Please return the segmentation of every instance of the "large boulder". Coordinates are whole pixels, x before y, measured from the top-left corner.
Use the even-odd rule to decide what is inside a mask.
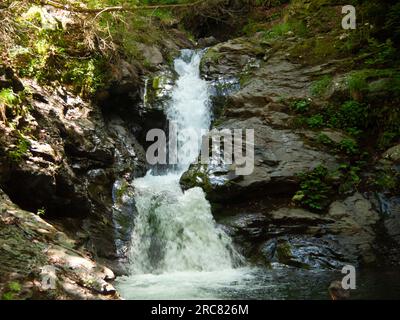
[[[217,220],[232,237],[240,252],[253,261],[273,267],[282,265],[310,269],[339,269],[346,264],[361,265],[367,265],[375,262],[377,250],[375,228],[379,220],[379,214],[373,208],[371,202],[358,193],[345,199],[333,202],[326,214],[322,215],[298,208],[282,207],[277,209],[259,208],[257,212],[248,211],[236,213],[230,216],[217,216]]]
[[[62,88],[53,91],[38,85],[35,81],[24,79],[24,86],[32,92],[27,102],[31,105],[31,110],[24,120],[24,125],[30,130],[28,134],[23,134],[0,122],[0,185],[13,201],[24,209],[34,212],[44,210],[47,218],[58,219],[70,218],[75,220],[73,229],[79,228],[80,232],[87,235],[80,239],[99,256],[110,259],[115,259],[119,256],[114,237],[113,200],[112,192],[114,182],[121,177],[130,181],[135,177],[143,175],[147,171],[144,152],[129,125],[117,115],[108,114],[105,118],[100,108],[81,99]],[[66,225],[66,232],[70,231]]]
[[[78,243],[45,221],[38,215],[21,209],[12,203],[0,188],[0,258],[2,262],[0,266],[0,296],[4,299],[118,299],[118,295],[109,281],[114,279],[114,273],[109,269],[93,261],[87,251],[77,247]]]
[[[296,190],[298,183],[298,175],[303,172],[310,171],[321,165],[333,169],[338,166],[335,157],[315,149],[305,144],[300,136],[289,130],[281,129],[275,129],[265,124],[256,117],[243,120],[230,119],[218,127],[218,129],[254,129],[254,169],[251,174],[237,176],[235,165],[215,165],[212,156],[208,165],[193,164],[181,179],[181,184],[185,189],[197,186],[203,187],[209,199],[215,202],[241,201],[247,198],[261,197],[273,194],[289,194]]]

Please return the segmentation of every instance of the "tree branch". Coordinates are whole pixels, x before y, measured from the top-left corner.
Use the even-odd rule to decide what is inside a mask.
[[[129,7],[125,6],[118,6],[102,8],[92,9],[67,5],[50,0],[40,0],[38,1],[33,1],[43,5],[48,5],[53,7],[59,9],[72,12],[88,14],[96,14],[98,15],[105,12],[122,11],[129,11],[150,10],[162,8],[174,9],[179,8],[186,8],[195,6],[207,0],[199,0],[193,3],[182,4],[158,5],[134,6]]]

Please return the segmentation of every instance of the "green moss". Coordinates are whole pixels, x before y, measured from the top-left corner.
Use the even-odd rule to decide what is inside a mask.
[[[211,192],[212,190],[212,186],[208,176],[207,170],[207,166],[205,165],[200,164],[196,164],[183,174],[181,178],[180,183],[187,188],[192,188],[196,186],[200,187],[207,193]]]
[[[129,184],[125,181],[123,181],[120,187],[121,188],[118,188],[116,192],[116,196],[118,200],[122,199],[123,195],[128,191]]]
[[[290,105],[293,110],[300,113],[304,113],[308,111],[310,107],[310,101],[305,99],[299,99],[301,100],[296,100],[291,103]]]
[[[317,142],[324,145],[329,146],[333,144],[334,142],[325,134],[322,133],[317,136]]]
[[[355,72],[351,74],[350,74],[347,79],[348,87],[351,93],[361,93],[365,92],[368,88],[368,84],[367,83],[365,74],[361,72]]]
[[[8,156],[11,161],[15,162],[19,162],[28,155],[29,150],[30,146],[30,142],[21,134],[19,134],[19,139],[18,137],[17,145],[10,151],[8,151]]]
[[[7,286],[7,290],[2,296],[2,300],[14,300],[18,298],[18,295],[22,289],[20,283],[16,281],[10,281]]]
[[[203,56],[201,62],[200,67],[203,68],[205,63],[210,62],[213,64],[218,63],[219,60],[222,56],[223,55],[219,52],[211,48],[210,50],[209,48]]]
[[[287,242],[283,242],[278,245],[276,250],[277,252],[277,256],[280,262],[285,263],[287,263],[292,258],[292,254],[290,246],[291,245]]]
[[[320,79],[316,81],[312,84],[311,91],[312,95],[316,96],[320,96],[325,94],[332,83],[332,76],[328,75],[325,75]]]
[[[14,105],[17,103],[18,99],[17,95],[15,94],[11,88],[5,88],[0,91],[0,104],[4,104],[10,106]]]
[[[389,192],[395,195],[399,194],[400,190],[400,175],[398,171],[390,165],[384,165],[374,172],[373,180],[372,182],[372,186],[383,192]]]
[[[319,128],[323,126],[324,124],[324,119],[322,115],[320,114],[316,114],[307,119],[307,123],[309,127],[314,128]]]

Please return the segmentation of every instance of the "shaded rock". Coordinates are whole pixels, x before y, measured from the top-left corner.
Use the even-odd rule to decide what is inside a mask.
[[[0,184],[13,201],[24,209],[35,212],[39,209],[45,209],[47,217],[53,218],[70,217],[80,221],[74,225],[79,227],[81,232],[87,234],[86,245],[99,256],[114,259],[118,256],[114,236],[112,186],[117,179],[125,176],[129,180],[146,172],[146,165],[144,152],[129,125],[115,114],[107,114],[106,118],[97,106],[85,102],[80,98],[61,88],[53,92],[40,86],[33,81],[25,79],[24,84],[32,93],[32,99],[29,101],[32,107],[29,126],[31,134],[27,136],[20,136],[0,123],[0,153],[3,160],[0,165]],[[27,146],[26,151],[22,152],[18,159],[9,158],[10,152],[17,149],[21,143]]]
[[[399,163],[400,161],[400,144],[389,149],[383,153],[382,157],[385,159],[387,159],[396,163]]]
[[[264,239],[267,223],[267,218],[263,214],[257,213],[245,213],[237,215],[220,218],[219,222],[224,228],[225,232],[231,236],[238,247],[239,251],[246,256],[250,256],[254,250],[254,245],[260,241]]]
[[[395,241],[395,243],[400,244],[400,199],[396,196],[390,196],[382,194],[378,194],[378,200],[380,212],[382,213],[384,224],[384,226],[389,237]]]
[[[22,210],[11,202],[0,189],[0,258],[2,262],[0,266],[0,295],[11,294],[13,299],[118,299],[118,294],[108,281],[114,278],[113,271],[93,261],[85,250],[77,250],[75,241],[35,214]],[[10,293],[7,283],[19,283],[22,289]]]
[[[379,215],[373,208],[371,202],[358,193],[340,201],[333,202],[327,214],[316,214],[303,209],[286,207],[273,210],[268,210],[264,213],[241,213],[233,216],[219,218],[218,222],[225,226],[236,244],[244,255],[253,261],[270,265],[277,264],[309,269],[340,269],[344,264],[365,265],[374,262],[376,258],[376,236],[375,227],[379,219]]]
[[[347,251],[347,255],[352,256],[360,263],[366,264],[375,262],[376,258],[375,250],[376,240],[376,236],[374,228],[380,218],[378,213],[374,210],[370,201],[366,199],[359,193],[358,192],[342,201],[336,201],[331,204],[328,215],[337,221],[333,224],[329,226],[329,232],[335,234],[336,238],[339,242],[343,249]]]
[[[146,61],[151,64],[155,66],[161,64],[164,60],[162,54],[159,49],[154,45],[146,45],[139,43],[138,46],[145,60]]]
[[[204,47],[208,47],[216,44],[218,41],[215,37],[211,36],[210,37],[200,38],[198,41],[197,45],[202,48]]]

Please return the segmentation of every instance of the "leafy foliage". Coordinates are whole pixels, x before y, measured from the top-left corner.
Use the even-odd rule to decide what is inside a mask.
[[[22,290],[20,283],[19,283],[15,281],[12,281],[8,283],[7,287],[7,291],[3,293],[2,298],[2,300],[13,300],[17,298],[17,294]]]
[[[325,94],[332,82],[332,76],[328,75],[325,75],[319,80],[313,83],[311,90],[311,93],[315,96],[319,96]]]
[[[319,128],[323,126],[324,124],[324,119],[322,115],[320,114],[316,114],[307,119],[307,124],[312,128]]]
[[[17,144],[12,150],[8,152],[8,155],[9,159],[15,162],[20,162],[28,153],[30,147],[30,143],[23,135],[19,133],[19,136]]]
[[[293,201],[303,207],[318,212],[322,212],[327,209],[327,208],[333,200],[334,195],[350,194],[353,193],[361,182],[360,174],[366,163],[362,161],[359,161],[354,164],[341,164],[337,170],[330,171],[325,167],[321,165],[309,172],[300,174],[299,176],[300,182],[300,188],[292,198]]]
[[[313,210],[320,211],[324,210],[330,203],[330,196],[333,192],[333,188],[325,180],[328,174],[328,169],[322,166],[318,166],[312,171],[308,173],[303,173],[299,175],[300,181],[300,189],[293,198],[293,200],[300,203],[301,205]]]
[[[291,104],[292,109],[296,111],[297,112],[303,113],[308,111],[310,106],[310,102],[308,100],[304,99],[303,100],[299,100],[295,101]]]

